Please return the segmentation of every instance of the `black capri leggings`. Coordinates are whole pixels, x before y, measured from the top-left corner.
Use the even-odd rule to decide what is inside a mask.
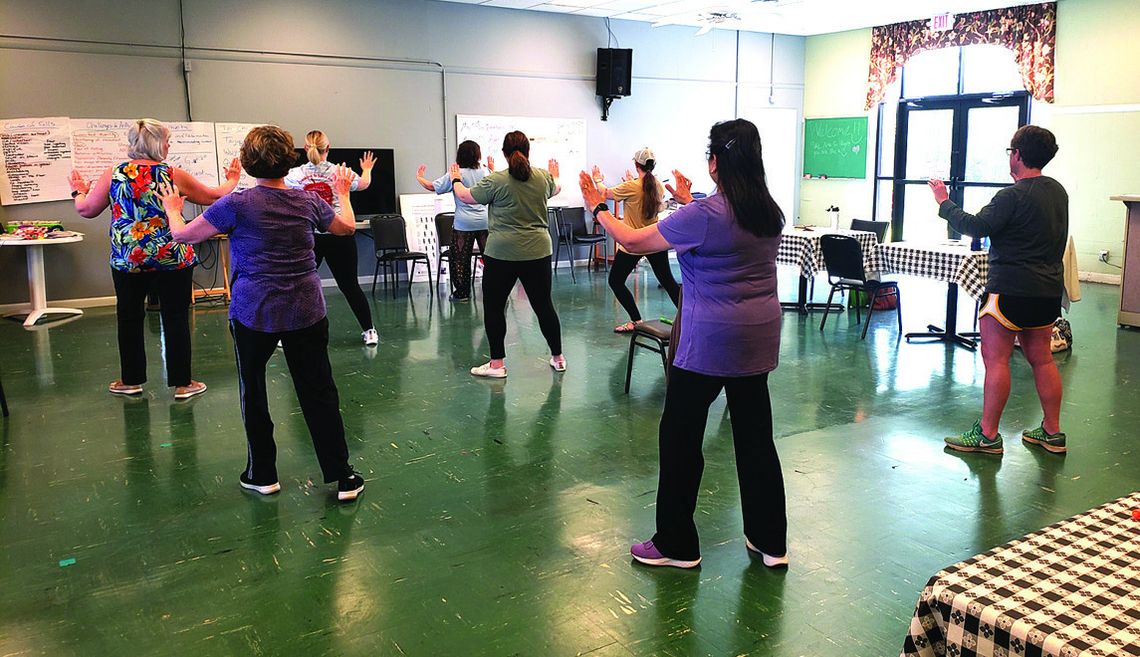
[[[640,321],[642,318],[632,293],[626,284],[626,279],[636,266],[642,257],[646,258],[650,264],[657,280],[669,295],[675,306],[678,305],[679,286],[672,273],[669,262],[668,251],[662,251],[642,256],[628,253],[619,249],[615,254],[608,280],[609,285],[618,300],[634,322]]]
[[[517,282],[521,281],[531,306],[539,321],[540,329],[550,348],[552,356],[562,354],[560,322],[551,299],[552,279],[550,255],[538,259],[522,261],[507,261],[485,256],[482,282],[485,326],[492,360],[505,358],[505,345],[506,325],[505,310],[508,297]]]

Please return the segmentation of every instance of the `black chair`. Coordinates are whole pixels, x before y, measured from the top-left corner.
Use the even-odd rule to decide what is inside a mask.
[[[452,253],[451,246],[454,227],[454,212],[449,212],[436,214],[435,222],[438,250],[436,276],[436,284],[437,290],[441,281],[442,269],[441,265],[443,260],[448,260],[449,266],[453,266],[456,254]],[[472,258],[470,282],[470,294],[474,294],[475,286],[475,263],[482,254],[477,245],[473,245],[471,257]],[[454,293],[455,289],[450,291]]]
[[[411,283],[416,264],[421,260],[428,268],[428,281],[432,279],[430,260],[425,252],[410,252],[407,242],[405,222],[401,215],[393,214],[381,214],[370,220],[370,225],[375,245],[376,265],[371,292],[374,299],[376,283],[382,266],[384,270],[384,289],[387,290],[389,273],[393,276],[392,297],[395,298],[399,272],[398,263],[408,262],[409,297],[411,293]]]
[[[856,238],[844,235],[824,234],[821,238],[821,246],[831,288],[820,327],[823,331],[834,293],[841,290],[858,291],[866,293],[870,300],[868,311],[868,320],[863,328],[861,339],[865,338],[874,309],[875,299],[895,296],[899,331],[902,332],[901,311],[901,299],[896,281],[868,280],[864,271],[862,250],[859,242]],[[857,322],[861,321],[859,304],[855,304]]]
[[[627,369],[625,383],[625,394],[629,393],[631,381],[634,354],[636,348],[641,348],[658,353],[661,358],[663,368],[667,376],[669,363],[668,354],[673,326],[659,320],[648,320],[637,324],[631,334],[627,363]]]
[[[578,245],[589,245],[589,255],[587,261],[588,270],[593,258],[593,252],[595,245],[602,243],[605,263],[608,271],[608,237],[604,234],[594,234],[589,232],[586,226],[583,208],[569,208],[569,218],[562,207],[548,208],[548,215],[555,223],[557,230],[558,242],[554,259],[556,272],[559,254],[562,246],[566,246],[572,279],[576,282],[574,271],[574,247]]]
[[[0,411],[2,411],[2,417],[9,417],[9,411],[2,383],[2,380],[0,380]]]
[[[889,222],[882,222],[857,219],[853,219],[850,228],[853,231],[861,231],[875,233],[878,243],[884,243],[886,237],[886,233],[889,226]]]

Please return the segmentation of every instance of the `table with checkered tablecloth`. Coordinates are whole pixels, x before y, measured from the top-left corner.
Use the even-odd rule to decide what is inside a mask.
[[[829,234],[835,234],[853,237],[859,241],[864,258],[864,270],[869,273],[882,270],[880,257],[877,248],[878,243],[875,234],[871,232],[796,226],[785,231],[779,244],[776,263],[794,266],[799,270],[800,276],[797,302],[780,304],[786,308],[802,311],[821,309],[827,304],[814,304],[808,302],[807,283],[820,271],[825,270],[821,242],[821,236]],[[842,310],[842,306],[836,306],[835,310]]]
[[[878,245],[876,250],[880,260],[887,271],[933,279],[960,285],[971,296],[977,298],[984,292],[988,273],[988,251],[971,251],[968,247],[958,244],[925,244],[902,242]]]
[[[1132,515],[1140,506],[1140,492],[1133,493],[937,572],[922,591],[901,653],[902,657],[930,657],[948,655],[955,657],[1107,657],[1140,656],[1140,521]]]
[[[876,249],[883,267],[887,271],[944,281],[948,284],[945,327],[928,325],[928,331],[906,333],[906,340],[920,338],[955,344],[972,349],[976,348],[975,333],[958,333],[957,326],[958,286],[974,297],[980,297],[984,292],[988,274],[988,251],[973,251],[960,243],[938,244],[899,242],[879,245]]]
[[[796,266],[804,278],[812,278],[816,273],[825,269],[820,238],[828,233],[853,237],[859,241],[864,258],[864,268],[866,272],[881,271],[880,258],[877,248],[878,243],[874,233],[865,231],[856,231],[840,229],[836,230],[821,228],[807,228],[797,226],[783,233],[777,254],[776,263]]]

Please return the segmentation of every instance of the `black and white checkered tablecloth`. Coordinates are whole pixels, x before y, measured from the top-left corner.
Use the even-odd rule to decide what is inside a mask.
[[[923,244],[901,242],[879,245],[877,250],[881,263],[886,271],[929,278],[957,284],[971,296],[977,298],[984,292],[988,274],[988,255],[986,251],[971,251],[968,247],[956,245]]]
[[[953,657],[1109,657],[1140,656],[1140,521],[1133,519],[1133,510],[1140,507],[1140,491],[1068,519],[950,567],[936,574],[922,591],[901,653],[902,657],[930,657],[947,655]]]
[[[867,273],[881,271],[880,256],[876,248],[878,244],[874,233],[864,231],[834,230],[823,228],[814,228],[810,231],[796,228],[784,233],[779,246],[776,263],[796,266],[804,278],[812,278],[817,272],[825,269],[820,238],[826,234],[838,234],[854,237],[859,241],[864,257],[864,268]]]

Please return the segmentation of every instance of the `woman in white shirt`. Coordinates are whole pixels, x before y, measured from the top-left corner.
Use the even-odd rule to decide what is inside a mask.
[[[316,233],[314,249],[318,268],[323,260],[327,262],[337,284],[361,327],[364,344],[370,346],[378,345],[378,335],[374,327],[369,303],[359,284],[358,261],[356,241],[353,235],[341,236],[325,233]],[[305,149],[308,162],[299,167],[291,169],[285,179],[285,184],[290,188],[314,191],[337,212],[341,211],[339,198],[333,193],[336,167],[327,160],[331,143],[322,131],[315,130],[306,134]],[[360,162],[362,173],[358,176],[350,170],[352,180],[351,191],[361,191],[370,187],[372,170],[375,163],[373,152],[365,152]]]

